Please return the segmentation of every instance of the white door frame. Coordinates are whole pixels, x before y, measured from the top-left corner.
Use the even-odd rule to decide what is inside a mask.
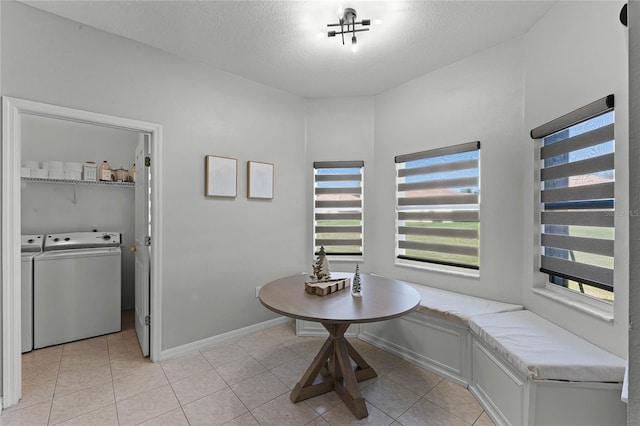
[[[162,254],[162,222],[161,209],[162,181],[161,177],[162,155],[162,125],[47,104],[5,96],[2,100],[2,222],[1,227],[2,305],[2,403],[4,408],[17,404],[21,396],[21,291],[20,286],[21,187],[21,117],[26,114],[132,131],[150,133],[151,161],[153,169],[153,179],[151,185],[152,204],[151,209],[152,220],[151,239],[153,246],[151,258],[150,309],[152,316],[150,355],[152,361],[159,361],[161,356],[161,339],[162,277],[160,270]]]

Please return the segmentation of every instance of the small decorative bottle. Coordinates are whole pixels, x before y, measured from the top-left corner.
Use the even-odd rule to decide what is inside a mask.
[[[135,182],[136,180],[136,167],[135,163],[134,163],[131,168],[129,174],[129,181],[131,182]]]
[[[112,171],[111,167],[105,159],[102,164],[99,167],[98,174],[100,182],[101,181],[112,181]]]
[[[351,288],[351,292],[353,297],[362,297],[361,278],[360,279],[359,269],[359,265],[356,265],[356,269],[354,275],[352,284]]]

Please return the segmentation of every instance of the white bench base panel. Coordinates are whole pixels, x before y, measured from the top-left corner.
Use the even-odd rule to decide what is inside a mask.
[[[466,387],[470,378],[470,348],[471,336],[468,327],[419,312],[414,312],[405,316],[392,320],[375,323],[361,324],[358,338],[432,371],[454,382]]]
[[[621,383],[574,382],[545,380],[533,380],[513,368],[503,359],[484,344],[472,336],[472,377],[469,385],[469,389],[497,425],[522,425],[577,426],[626,425],[626,405],[620,401]]]

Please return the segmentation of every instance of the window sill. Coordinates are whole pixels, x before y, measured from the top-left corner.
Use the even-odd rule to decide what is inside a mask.
[[[533,293],[552,300],[584,313],[591,315],[599,319],[609,322],[613,322],[614,318],[613,305],[605,302],[600,302],[596,300],[590,301],[580,300],[583,296],[570,294],[564,291],[552,289],[546,288],[532,288]]]
[[[402,259],[396,259],[395,264],[397,266],[428,271],[452,275],[478,279],[480,276],[480,271],[476,270],[444,265],[432,264],[416,262]]]

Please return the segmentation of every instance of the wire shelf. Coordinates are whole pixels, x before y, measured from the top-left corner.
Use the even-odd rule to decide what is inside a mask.
[[[131,182],[120,182],[98,181],[71,180],[63,179],[36,178],[29,177],[23,177],[20,179],[24,182],[56,184],[86,185],[99,186],[105,186],[128,187],[135,187],[135,183]]]

